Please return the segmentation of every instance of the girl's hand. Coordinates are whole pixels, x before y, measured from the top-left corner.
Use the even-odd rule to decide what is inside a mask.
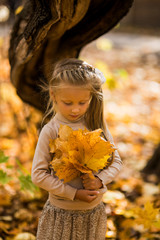
[[[78,189],[75,195],[75,199],[76,199],[90,203],[91,202],[96,199],[99,193],[98,191],[87,190],[83,189]]]
[[[89,178],[89,175],[87,174],[85,174],[81,176],[84,188],[88,190],[92,190],[99,189],[103,186],[102,181],[97,177],[96,177],[93,179]]]

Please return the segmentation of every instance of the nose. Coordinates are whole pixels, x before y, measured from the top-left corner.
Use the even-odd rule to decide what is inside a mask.
[[[72,109],[72,113],[79,113],[79,111],[80,111],[78,107],[76,107]]]

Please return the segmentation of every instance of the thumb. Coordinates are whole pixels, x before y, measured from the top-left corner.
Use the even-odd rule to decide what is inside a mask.
[[[95,196],[99,195],[99,191],[94,191],[96,190],[92,191],[94,190],[89,190],[89,195],[91,196]]]

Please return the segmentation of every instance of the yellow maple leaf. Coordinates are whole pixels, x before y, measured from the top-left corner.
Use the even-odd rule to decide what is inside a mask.
[[[53,153],[57,150],[56,149],[55,140],[50,139],[49,142],[50,152]]]
[[[72,132],[73,131],[72,128],[68,127],[70,126],[65,125],[61,125],[59,129],[59,134],[58,134],[60,139],[63,141],[67,141],[68,139],[68,138]]]
[[[87,129],[83,130],[81,129],[73,131],[70,127],[65,125],[61,125],[59,131],[58,138],[54,140],[50,140],[50,152],[55,153],[52,162],[51,160],[51,165],[59,178],[64,180],[64,182],[68,182],[78,176],[82,173],[88,173],[91,178],[93,178],[93,171],[97,172],[105,167],[111,163],[108,161],[115,149],[111,143],[103,139],[100,135],[102,131],[100,128],[94,131],[88,131]]]
[[[57,159],[52,161],[52,166],[57,175],[59,179],[63,179],[65,181],[63,182],[68,182],[75,178],[75,177],[79,176],[80,172],[77,170],[75,168],[73,164],[69,162],[68,161],[66,158],[61,158],[63,159]]]
[[[153,207],[153,203],[152,203],[148,201],[148,202],[145,203],[144,208],[136,207],[133,211],[136,217],[135,223],[144,225],[145,228],[151,228],[152,224],[153,225],[157,226],[156,225],[159,221],[159,216],[160,208],[155,208]]]

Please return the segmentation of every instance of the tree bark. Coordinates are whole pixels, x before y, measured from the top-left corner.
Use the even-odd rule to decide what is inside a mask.
[[[159,180],[160,180],[160,143],[159,143],[153,154],[153,155],[149,160],[147,163],[147,164],[142,171],[143,174],[147,176],[147,175],[154,174],[156,175]]]
[[[9,53],[9,57],[11,68],[11,80],[22,100],[42,111],[46,108],[46,103],[41,93],[39,85],[40,85],[42,81],[46,82],[46,73],[48,73],[53,64],[59,60],[68,57],[73,57],[77,58],[81,50],[85,45],[94,40],[114,27],[128,12],[132,5],[133,0],[69,0],[26,0],[22,12],[18,15],[12,30]]]

